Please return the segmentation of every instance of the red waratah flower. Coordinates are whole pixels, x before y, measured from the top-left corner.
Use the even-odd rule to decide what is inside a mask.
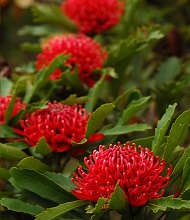
[[[9,104],[12,99],[13,96],[11,95],[7,95],[6,97],[0,96],[0,124],[5,124],[5,112]],[[23,109],[26,107],[26,103],[25,102],[21,102],[21,99],[18,97],[17,96],[11,116],[12,117],[16,115],[18,113]]]
[[[145,204],[148,200],[158,198],[162,196],[164,192],[163,188],[169,183],[169,177],[172,171],[172,167],[168,168],[168,173],[164,178],[161,174],[164,169],[166,164],[163,158],[161,161],[158,156],[154,156],[153,152],[146,148],[145,149],[140,146],[138,146],[140,153],[138,152],[135,143],[131,147],[129,141],[122,147],[120,143],[117,145],[110,145],[108,149],[104,148],[106,147],[101,145],[100,144],[98,152],[96,149],[88,158],[90,159],[84,158],[84,162],[87,167],[88,172],[83,170],[81,166],[78,169],[78,175],[74,172],[74,178],[72,178],[73,183],[78,187],[72,190],[73,194],[78,198],[82,200],[97,201],[99,197],[110,198],[110,196],[115,189],[117,182],[122,189],[127,199],[132,206],[140,206]]]
[[[66,62],[66,65],[69,65],[73,67],[77,66],[79,72],[79,76],[82,82],[86,84],[90,87],[94,86],[95,81],[92,76],[94,76],[92,72],[98,69],[103,67],[103,63],[107,56],[106,50],[101,50],[101,46],[90,38],[82,34],[76,36],[71,34],[66,35],[62,35],[56,36],[51,39],[47,42],[43,48],[42,52],[37,56],[37,60],[36,65],[37,69],[40,70],[44,67],[48,66],[53,59],[58,55],[62,53],[66,55],[70,54],[71,55]],[[61,69],[56,69],[51,75],[50,80],[59,79],[61,73],[62,73]]]
[[[78,27],[80,32],[83,33],[88,34],[92,34],[99,33],[108,29],[118,24],[120,16],[123,14],[124,8],[124,2],[118,0],[67,0],[65,1],[64,1],[61,7],[62,11],[74,22],[75,22]]]
[[[90,115],[86,111],[81,105],[76,105],[70,106],[61,104],[54,101],[54,103],[48,103],[48,107],[44,109],[39,109],[31,114],[27,114],[25,120],[20,120],[20,124],[23,129],[22,130],[16,129],[14,130],[25,137],[28,144],[34,147],[40,139],[40,138],[45,137],[46,141],[49,145],[53,151],[62,152],[68,150],[71,146],[71,142],[79,142],[83,139],[85,135],[87,122]]]

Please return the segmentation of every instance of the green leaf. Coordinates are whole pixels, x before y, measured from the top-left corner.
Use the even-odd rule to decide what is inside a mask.
[[[33,52],[40,53],[41,49],[40,45],[38,43],[34,43],[24,42],[25,43],[21,43],[20,46],[23,51]]]
[[[110,198],[109,205],[110,208],[116,211],[124,216],[128,219],[132,219],[132,217],[129,210],[129,205],[126,197],[122,189],[120,188],[119,184],[117,184]]]
[[[109,210],[104,209],[104,205],[108,202],[107,201],[105,198],[101,197],[100,197],[97,202],[95,208],[91,211],[95,214],[89,219],[92,220],[98,220],[104,213],[108,211]]]
[[[190,123],[190,110],[184,112],[180,115],[179,115],[175,122],[173,123],[168,137],[167,140],[167,144],[165,148],[164,154],[164,158],[166,161],[170,161],[171,154],[177,145],[181,145],[186,137],[186,136],[188,133],[186,132]],[[184,136],[185,133],[185,138]]]
[[[75,201],[69,202],[62,204],[59,205],[59,206],[51,208],[49,208],[45,211],[44,211],[40,214],[36,216],[36,220],[45,220],[43,219],[52,220],[57,219],[59,217],[72,210],[81,206],[83,206],[87,204],[88,203],[87,201],[77,200]]]
[[[52,180],[50,179],[45,175],[33,170],[24,169],[20,170],[16,168],[12,168],[11,171],[11,175],[17,183],[18,184],[23,188],[35,193],[43,198],[45,198],[53,201],[59,204],[60,203],[64,203],[70,201],[72,201],[75,197],[71,194],[62,188]]]
[[[31,169],[39,171],[46,171],[50,170],[50,167],[43,163],[39,160],[35,158],[32,156],[25,158],[19,162],[18,167],[27,169]]]
[[[4,124],[0,124],[0,134],[1,132],[0,137],[3,138],[20,138],[21,136],[14,132],[12,128]]]
[[[123,40],[120,40],[117,44],[113,44],[109,51],[107,60],[106,61],[105,66],[113,66],[117,63],[122,60],[132,59],[134,54],[135,54],[140,51],[149,46],[154,42],[160,39],[164,36],[161,32],[159,26],[154,26],[150,25],[149,27],[145,27],[145,26],[137,28],[137,30],[136,31],[131,33],[128,37]]]
[[[13,95],[11,100],[8,105],[5,111],[5,121],[7,125],[8,123],[11,118],[12,112],[14,108],[14,106],[16,102],[17,95],[19,86],[20,86],[20,81],[17,81],[17,82],[13,89],[12,94]]]
[[[114,105],[112,103],[102,104],[98,109],[97,108],[95,112],[93,112],[89,120],[88,120],[86,136],[87,139],[97,130],[107,116],[112,110],[114,107]]]
[[[121,117],[118,123],[118,124],[123,125],[123,124],[127,124],[129,121],[136,113],[137,112],[145,105],[150,98],[151,97],[143,97],[137,100],[133,100],[123,112]]]
[[[167,197],[162,197],[157,199],[151,200],[148,203],[148,207],[155,213],[156,213],[160,211],[169,211],[176,210],[185,212],[186,211],[190,211],[190,201],[183,200],[179,198],[174,198],[171,196]]]
[[[190,147],[189,147],[187,148],[186,148],[183,154],[180,158],[177,164],[176,164],[174,169],[171,175],[171,178],[176,176],[177,175],[181,174],[183,171],[184,166],[186,161],[190,156]]]
[[[12,210],[12,211],[25,213],[33,215],[36,215],[42,212],[44,210],[39,206],[30,204],[22,201],[18,199],[6,198],[4,198],[0,200],[0,204],[3,206],[5,206],[8,210]]]
[[[46,155],[50,153],[51,152],[52,152],[51,148],[50,147],[47,143],[45,137],[42,137],[38,142],[36,146],[35,147],[35,152],[41,154],[42,155]]]
[[[67,56],[62,55],[64,54],[59,54],[50,64],[49,66],[38,73],[35,79],[35,81],[30,93],[28,93],[24,100],[28,104],[35,93],[44,83],[48,81],[49,76],[58,68],[62,65],[64,64],[67,59]]]
[[[179,74],[181,70],[181,66],[180,59],[176,57],[172,57],[168,58],[165,62],[161,63],[161,64],[159,68],[158,72],[155,78],[156,82],[156,84],[161,83],[163,83],[169,81],[174,80],[177,75],[178,74]]]
[[[157,127],[155,130],[155,137],[152,143],[152,149],[155,155],[158,155],[161,146],[165,135],[171,122],[173,114],[174,114],[175,108],[177,104],[176,103],[173,105],[169,105],[169,106],[166,110],[165,114],[162,117],[158,122]]]
[[[6,169],[0,167],[0,178],[5,179],[11,178],[10,177],[10,171]]]
[[[5,144],[0,143],[0,152],[1,158],[7,159],[15,161],[19,161],[28,156],[26,155],[28,154],[26,154],[22,151],[21,150],[14,147],[9,146]]]
[[[77,29],[73,22],[67,17],[64,14],[59,7],[55,5],[35,4],[32,9],[34,20],[36,22],[50,23],[60,25],[64,27],[68,31],[75,32]]]
[[[68,178],[61,173],[55,173],[49,172],[45,172],[45,174],[48,178],[52,180],[57,184],[63,188],[68,191],[70,191],[70,189],[75,187],[75,186],[71,180],[71,179]]]
[[[138,91],[139,90],[133,89],[135,88],[131,88],[129,89],[124,92],[114,100],[113,104],[117,107],[122,106],[119,108],[123,108],[124,103],[126,103],[131,93]]]
[[[16,148],[22,150],[27,148],[30,147],[26,142],[13,141],[15,142],[7,142],[6,144],[8,145]]]
[[[82,104],[88,102],[90,100],[87,96],[77,97],[77,95],[75,94],[70,95],[67,99],[66,99],[60,102],[60,103],[72,106],[72,105],[77,104]]]
[[[190,158],[189,156],[186,160],[184,165],[182,179],[180,188],[180,190],[181,188],[180,193],[181,191],[180,196],[184,196],[183,195],[186,191],[190,189],[190,174],[189,170],[190,164]]]
[[[10,94],[13,86],[13,82],[8,79],[9,78],[4,77],[0,77],[0,93],[2,96],[6,96]]]
[[[130,125],[116,126],[113,128],[104,130],[102,133],[105,135],[117,135],[126,134],[131,132],[144,131],[148,129],[149,129],[153,128],[149,125],[145,124],[132,124]]]
[[[88,98],[90,98],[90,101],[85,104],[85,109],[89,112],[93,112],[93,111],[95,107],[100,94],[103,86],[106,74],[105,72],[104,75],[103,73],[100,79],[94,86],[94,87],[89,90]]]

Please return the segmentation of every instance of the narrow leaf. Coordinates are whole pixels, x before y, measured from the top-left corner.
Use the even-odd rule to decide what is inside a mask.
[[[131,124],[131,125],[115,126],[114,128],[108,129],[102,132],[105,135],[117,135],[126,134],[131,132],[144,131],[152,128],[150,127],[152,126],[150,126],[146,124]]]
[[[94,86],[94,87],[90,89],[88,96],[89,99],[90,97],[90,101],[86,103],[85,108],[88,112],[93,112],[93,111],[95,107],[100,94],[104,83],[104,78],[105,80],[106,73],[104,73],[100,79]]]
[[[183,171],[182,179],[180,189],[181,187],[181,195],[179,196],[182,196],[186,191],[190,189],[190,174],[189,170],[190,164],[190,156],[185,162],[184,166]]]
[[[110,103],[106,103],[108,104],[104,104],[99,107],[95,112],[93,112],[88,122],[86,136],[86,138],[89,138],[99,127],[107,116],[112,110],[114,107],[114,105]]]
[[[70,95],[67,99],[66,99],[60,102],[60,103],[68,105],[81,104],[85,103],[90,100],[87,96],[77,97],[77,95],[75,94]]]
[[[171,122],[173,114],[174,114],[175,108],[177,104],[173,104],[175,105],[169,105],[165,113],[162,117],[158,122],[157,127],[155,130],[155,137],[152,144],[152,149],[155,155],[157,155],[159,151],[160,146],[161,146],[165,135]]]
[[[89,219],[92,220],[98,220],[104,213],[108,211],[109,210],[107,210],[103,208],[106,203],[107,202],[105,198],[101,197],[100,197],[97,202],[94,209],[91,211],[95,214]]]
[[[151,200],[149,201],[148,206],[154,213],[156,213],[160,211],[170,211],[174,210],[183,211],[190,211],[190,201],[183,200],[179,198],[174,198],[171,196],[167,197],[162,197],[157,199]]]
[[[143,97],[137,100],[133,100],[124,111],[123,110],[122,116],[119,121],[118,124],[123,125],[123,124],[127,124],[129,121],[136,113],[137,112],[145,105],[150,98],[151,97]]]
[[[21,150],[14,147],[9,146],[5,144],[0,143],[0,152],[1,158],[7,159],[15,161],[19,161],[28,156],[27,155],[27,154],[22,151]]]
[[[36,215],[42,212],[44,210],[39,206],[30,204],[22,201],[18,199],[6,198],[4,198],[0,200],[0,204],[3,206],[5,206],[8,210],[12,210],[12,211],[25,213],[33,215]]]
[[[19,186],[37,194],[42,197],[53,201],[57,203],[62,203],[67,202],[73,200],[74,196],[70,193],[65,190],[58,185],[52,180],[50,179],[45,175],[36,171],[32,170],[24,169],[20,170],[16,168],[12,168],[11,171],[11,175],[17,183]]]
[[[12,128],[4,124],[0,124],[0,137],[3,138],[18,138],[22,137],[19,135],[15,132],[14,132]]]
[[[45,220],[43,219],[52,220],[57,219],[59,217],[72,210],[81,206],[83,206],[87,204],[88,203],[87,201],[77,200],[76,201],[68,202],[60,205],[56,207],[50,208],[48,208],[45,212],[44,210],[41,214],[37,215],[35,220]]]
[[[169,161],[171,156],[171,152],[173,152],[173,151],[177,145],[181,145],[185,138],[184,138],[183,134],[185,134],[187,135],[186,131],[190,123],[190,110],[183,112],[176,120],[173,124],[170,131],[169,135],[167,139],[167,144],[165,148],[164,155],[164,159],[167,161]]]

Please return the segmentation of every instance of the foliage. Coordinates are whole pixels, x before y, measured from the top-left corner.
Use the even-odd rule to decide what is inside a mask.
[[[183,13],[189,6],[187,1],[175,0],[173,5],[163,1],[146,1],[130,0],[125,2],[124,12],[118,25],[106,31],[89,36],[107,50],[107,58],[102,69],[93,71],[97,82],[90,88],[85,85],[79,77],[77,67],[68,66],[66,62],[69,56],[62,53],[53,59],[51,63],[41,71],[37,71],[34,60],[27,63],[20,63],[12,69],[11,76],[1,75],[1,95],[5,97],[11,93],[13,97],[4,113],[6,124],[0,124],[1,135],[0,152],[1,163],[0,174],[0,208],[2,220],[33,219],[40,220],[63,219],[104,220],[119,220],[168,219],[179,220],[188,219],[190,212],[190,174],[189,170],[190,162],[190,133],[189,129],[190,121],[190,106],[189,102],[190,90],[190,39],[187,35],[189,18]],[[144,205],[136,207],[129,204],[126,196],[118,184],[109,199],[101,197],[95,202],[79,200],[72,193],[71,189],[76,187],[71,180],[73,173],[80,164],[85,169],[84,158],[88,156],[101,145],[108,146],[119,142],[123,144],[129,141],[153,151],[154,155],[164,159],[168,167],[173,167],[169,185],[165,187],[165,191],[162,197],[150,200]],[[46,109],[48,102],[54,101],[66,105],[82,105],[89,114],[87,125],[84,137],[80,142],[71,142],[74,153],[69,151],[61,152],[52,151],[46,139],[43,135],[35,146],[31,146],[22,135],[17,133],[16,129],[20,129],[19,121],[25,119],[26,115],[36,111]],[[53,36],[65,33],[77,34],[77,26],[60,9],[61,0],[48,4],[36,2],[31,8],[31,15],[34,23],[26,24],[18,30],[19,37],[29,35],[36,42],[22,42],[21,46],[27,53],[34,52],[36,57],[48,39]],[[27,104],[26,108],[12,117],[16,97],[20,97]],[[49,76],[59,67],[62,72],[60,78],[55,80],[49,80]],[[176,10],[180,14],[179,18],[173,15]],[[100,139],[94,137],[98,134],[102,135]]]

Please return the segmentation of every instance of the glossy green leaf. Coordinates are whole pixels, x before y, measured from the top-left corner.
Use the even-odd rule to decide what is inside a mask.
[[[14,147],[9,146],[5,144],[0,143],[0,152],[1,158],[7,159],[15,161],[19,161],[28,156],[27,155],[27,154],[22,151],[21,150]]]
[[[44,174],[50,179],[54,181],[57,184],[68,191],[72,190],[70,189],[76,187],[73,183],[70,178],[68,178],[61,173],[45,172]]]
[[[5,206],[8,210],[12,210],[12,211],[25,213],[29,214],[34,215],[40,214],[43,210],[40,206],[30,204],[25,202],[18,199],[6,198],[4,198],[0,200],[0,204],[3,206]]]
[[[35,147],[35,152],[41,154],[42,155],[46,155],[52,152],[51,148],[50,147],[47,143],[45,137],[42,137],[38,142],[36,146]]]
[[[190,190],[190,174],[189,170],[190,166],[190,156],[186,159],[183,169],[182,179],[180,189],[181,196],[180,194],[181,197],[187,190]]]
[[[190,123],[190,110],[183,112],[176,120],[172,125],[169,135],[167,139],[167,144],[165,148],[164,155],[164,159],[167,161],[169,161],[171,156],[171,152],[173,152],[173,151],[177,145],[182,145],[184,141],[186,138],[187,133],[186,132]],[[184,136],[185,133],[185,138]]]
[[[150,137],[141,138],[139,139],[131,140],[130,143],[135,143],[137,146],[140,145],[144,148],[146,148],[151,149],[152,143],[153,139],[154,141],[154,136],[150,136]]]
[[[11,178],[10,177],[10,171],[1,167],[0,168],[0,178],[5,179]]]
[[[132,117],[145,105],[150,98],[151,97],[143,97],[137,100],[133,100],[127,107],[123,112],[121,117],[118,123],[118,124],[123,125],[123,124],[127,124]]]
[[[0,77],[0,92],[2,96],[6,96],[12,93],[11,92],[13,86],[13,82],[8,79],[9,78],[4,77]]]
[[[146,124],[132,124],[130,125],[116,126],[110,129],[104,130],[102,133],[105,135],[117,135],[126,134],[131,132],[144,131],[152,128],[150,127],[152,126],[150,126]]]
[[[22,137],[15,132],[14,131],[12,128],[4,124],[0,124],[0,137],[3,138],[18,138]]]
[[[179,198],[173,198],[173,196],[168,196],[170,197],[162,197],[157,199],[151,200],[148,203],[148,207],[155,213],[156,213],[160,211],[170,211],[174,210],[185,211],[190,211],[190,201],[183,200]]]
[[[63,27],[69,31],[76,31],[77,29],[73,22],[66,16],[64,14],[59,7],[55,5],[35,4],[32,9],[33,14],[34,18],[34,21],[39,22],[51,23],[63,26]]]
[[[8,145],[16,148],[22,150],[30,147],[31,146],[26,143],[27,142],[22,142],[15,140],[14,142],[10,142],[6,143]]]
[[[155,155],[157,155],[160,150],[161,149],[159,149],[163,142],[164,137],[168,129],[172,119],[173,113],[174,115],[175,108],[177,104],[173,104],[175,105],[169,105],[169,106],[166,110],[165,114],[162,117],[158,122],[157,127],[155,130],[155,137],[152,143],[152,149]]]
[[[97,130],[107,116],[112,110],[114,107],[115,106],[111,103],[107,103],[102,105],[97,109],[92,114],[89,120],[88,121],[86,136],[87,139]]]
[[[94,86],[94,87],[89,90],[88,98],[91,100],[85,104],[85,109],[89,112],[91,113],[91,111],[92,113],[95,107],[100,94],[103,87],[104,82],[106,74],[105,72],[104,75],[103,73],[100,79]]]
[[[59,205],[59,206],[51,208],[49,208],[45,211],[44,211],[40,214],[36,216],[36,220],[45,220],[43,219],[52,220],[56,219],[61,216],[62,216],[66,213],[76,208],[86,205],[88,203],[87,201],[77,200],[75,201],[69,202],[62,204]]]
[[[49,171],[50,169],[50,167],[43,163],[39,160],[37,159],[32,156],[28,157],[27,157],[22,160],[18,163],[18,167],[26,169],[31,169],[39,171]]]
[[[110,198],[109,205],[110,208],[114,210],[123,215],[123,217],[125,216],[129,220],[131,219],[132,220],[132,217],[130,213],[129,206],[127,199],[123,191],[118,184],[117,184],[115,189]]]
[[[90,100],[87,96],[77,97],[77,95],[75,94],[70,95],[67,99],[66,99],[60,102],[60,103],[68,105],[72,105],[71,106],[75,104],[82,104],[88,102]]]
[[[47,177],[47,176],[43,174],[33,170],[23,169],[12,168],[11,171],[11,175],[14,179],[21,187],[37,194],[43,198],[45,198],[53,201],[59,204],[60,203],[64,203],[73,200],[74,196],[62,188],[52,180]]]
[[[173,171],[171,175],[171,179],[173,177],[175,177],[175,175],[178,175],[182,173],[183,171],[184,166],[186,161],[190,156],[190,147],[189,147],[187,148],[186,148],[183,154],[180,158],[178,162],[175,166]]]

